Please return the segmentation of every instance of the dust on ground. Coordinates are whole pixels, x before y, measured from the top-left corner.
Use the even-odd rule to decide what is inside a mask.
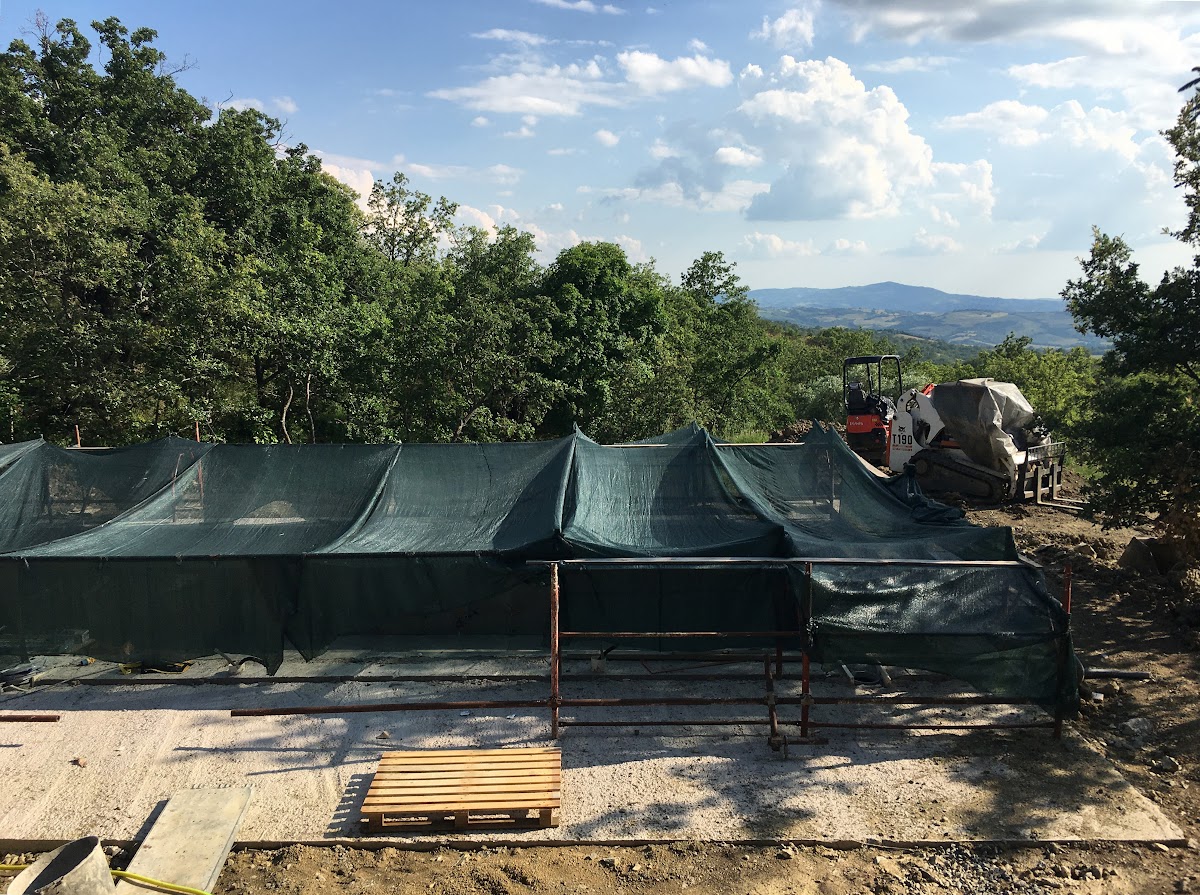
[[[296,895],[389,891],[449,895],[521,893],[733,893],[823,895],[960,892],[981,893],[1200,893],[1200,743],[1200,607],[1189,605],[1165,577],[1140,575],[1117,568],[1116,562],[1134,530],[1105,531],[1078,516],[1053,508],[1019,505],[967,510],[979,525],[1013,525],[1020,548],[1043,563],[1052,587],[1061,587],[1063,565],[1072,565],[1075,645],[1088,667],[1149,671],[1151,681],[1095,680],[1075,729],[1102,749],[1192,840],[1190,849],[1153,845],[1031,846],[1019,848],[955,845],[914,849],[799,847],[784,844],[764,847],[692,842],[621,848],[587,846],[418,851],[290,847],[275,852],[245,851],[231,855],[215,895],[275,890]]]

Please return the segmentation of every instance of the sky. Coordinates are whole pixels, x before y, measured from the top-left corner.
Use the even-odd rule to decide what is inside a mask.
[[[284,121],[284,139],[319,154],[327,171],[365,195],[373,182],[403,171],[416,189],[459,203],[459,222],[489,229],[508,223],[535,235],[543,263],[578,241],[616,241],[635,262],[651,261],[673,280],[705,251],[722,251],[750,288],[848,286],[891,280],[956,292],[1019,298],[1053,297],[1078,273],[1095,227],[1126,237],[1147,280],[1192,257],[1162,230],[1181,226],[1186,209],[1172,179],[1173,154],[1158,132],[1172,125],[1184,97],[1177,92],[1200,62],[1200,2],[1117,0],[815,0],[801,3],[712,0],[466,0],[317,3],[306,0],[206,0],[202,3],[0,0],[0,42],[30,36],[35,13],[85,23],[112,15],[131,28],[151,27],[172,63],[190,63],[176,80],[213,107],[255,107]]]

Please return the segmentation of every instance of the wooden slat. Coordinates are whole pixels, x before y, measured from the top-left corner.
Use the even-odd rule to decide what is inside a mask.
[[[447,811],[504,811],[522,809],[538,809],[550,807],[559,807],[558,800],[536,799],[510,799],[489,801],[474,800],[466,801],[453,800],[433,801],[417,804],[393,805],[389,803],[363,806],[368,810],[408,815]]]
[[[507,789],[522,789],[528,791],[540,791],[561,783],[561,776],[499,780],[486,779],[469,784],[453,779],[381,783],[377,781],[371,789],[376,792],[431,791],[448,788],[478,790],[487,787],[503,787]]]
[[[425,759],[431,757],[441,758],[460,757],[476,760],[495,755],[513,757],[525,757],[539,755],[560,756],[560,750],[556,748],[545,748],[531,747],[529,748],[513,748],[489,750],[433,750],[411,751],[392,751],[381,753],[381,763],[392,760],[415,759]]]
[[[419,772],[409,774],[392,772],[378,774],[376,779],[391,781],[405,779],[429,779],[428,775],[436,775],[442,778],[467,779],[476,779],[486,776],[506,776],[519,777],[538,776],[560,772],[557,766],[533,766],[535,767],[512,766],[459,769],[443,766],[432,766]]]
[[[390,763],[381,765],[379,770],[392,771],[418,770],[432,766],[452,768],[466,768],[524,766],[540,767],[544,766],[557,767],[562,765],[558,757],[540,756],[523,759],[509,759],[487,758],[477,762],[450,760],[443,760],[431,757],[422,762],[400,763]]]

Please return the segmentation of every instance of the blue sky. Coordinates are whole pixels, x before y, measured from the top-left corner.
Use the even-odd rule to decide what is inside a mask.
[[[461,223],[490,228],[507,222],[535,234],[544,260],[579,240],[613,240],[674,278],[705,250],[722,250],[751,288],[854,285],[890,279],[952,291],[1015,297],[1053,297],[1078,270],[1076,258],[1088,252],[1091,225],[1126,236],[1149,279],[1190,256],[1160,230],[1181,224],[1185,208],[1172,182],[1172,155],[1157,132],[1172,123],[1182,100],[1176,91],[1200,62],[1200,2],[1076,2],[1072,0],[822,0],[806,3],[553,0],[406,2],[68,2],[0,0],[0,41],[28,34],[35,12],[85,23],[114,14],[130,27],[152,27],[169,58],[193,63],[177,80],[213,106],[255,106],[286,121],[285,137],[319,152],[328,171],[359,190],[402,170],[418,189],[459,202]]]

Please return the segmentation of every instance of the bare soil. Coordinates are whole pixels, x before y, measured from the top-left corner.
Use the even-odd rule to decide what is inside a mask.
[[[1077,651],[1087,667],[1149,671],[1151,681],[1092,680],[1076,729],[1101,746],[1131,781],[1157,803],[1192,841],[1189,848],[1100,844],[1083,847],[1040,846],[1016,848],[957,845],[919,849],[796,847],[784,843],[767,847],[693,842],[622,848],[588,846],[419,851],[292,847],[276,851],[241,851],[231,855],[215,892],[219,895],[275,890],[296,895],[390,892],[504,895],[508,893],[798,893],[832,895],[865,893],[1006,892],[1161,893],[1200,891],[1200,735],[1200,607],[1188,603],[1164,576],[1139,576],[1115,565],[1133,530],[1108,531],[1062,510],[1023,505],[967,510],[979,525],[1013,525],[1019,546],[1043,563],[1052,587],[1061,587],[1063,568],[1068,562],[1073,568],[1073,621]]]

